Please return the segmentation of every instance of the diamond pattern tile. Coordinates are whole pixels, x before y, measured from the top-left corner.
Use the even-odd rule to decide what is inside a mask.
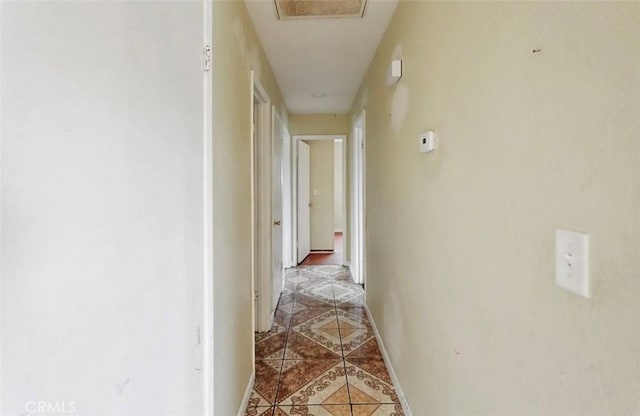
[[[323,306],[325,307],[307,307],[301,306],[301,309],[291,314],[291,319],[289,323],[289,327],[296,327],[301,325],[310,320],[318,317],[326,312],[335,311],[335,309],[331,307]]]
[[[364,307],[351,307],[349,308],[338,308],[336,313],[338,320],[340,326],[349,326],[359,328],[371,328],[371,323],[366,312]]]
[[[334,361],[332,366],[328,368],[324,372],[318,373],[319,369],[324,367],[329,362],[322,360],[308,360],[300,362],[300,367],[293,372],[282,375],[277,398],[277,403],[281,405],[293,405],[297,404],[314,405],[349,404],[348,394],[341,393],[347,391],[347,380],[345,376],[345,368],[342,361]]]
[[[361,404],[357,405],[352,405],[352,416],[404,416],[404,413],[400,405],[378,404]]]
[[[256,333],[256,377],[245,415],[254,416],[405,416],[403,412],[375,336],[374,328],[366,312],[362,287],[353,283],[347,268],[333,265],[317,265],[287,269],[285,273],[285,288],[274,317],[274,324],[269,332]]]
[[[287,406],[277,406],[275,415],[280,416],[297,416],[301,415],[310,416],[351,416],[351,406],[347,404],[342,405],[309,405]]]
[[[351,394],[351,402],[356,403],[369,404],[373,403],[388,404],[399,404],[396,392],[392,385],[371,374],[364,370],[353,365],[347,364],[346,369],[346,373],[350,392],[356,392],[356,394]]]
[[[361,359],[363,358],[379,360],[384,360],[375,338],[369,338],[366,342],[362,343],[359,347],[353,350],[346,355],[347,360],[355,359],[356,358]]]
[[[272,416],[273,414],[274,408],[270,406],[267,407],[263,406],[255,407],[257,406],[253,406],[249,405],[247,409],[245,415],[246,416]]]
[[[290,331],[286,346],[285,359],[294,359],[291,353],[295,354],[295,357],[299,357],[302,359],[308,360],[331,359],[342,358],[339,337],[337,337],[337,347],[334,347],[334,343],[327,342],[322,343],[318,341],[323,340],[321,335],[317,336],[316,339],[306,336],[296,331]]]
[[[287,336],[287,332],[278,332],[273,335],[265,337],[258,342],[256,342],[255,349],[255,356],[256,360],[273,359],[283,359]]]

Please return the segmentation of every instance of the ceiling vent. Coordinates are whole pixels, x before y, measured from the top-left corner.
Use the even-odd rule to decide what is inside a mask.
[[[290,19],[336,18],[360,18],[364,17],[365,8],[367,0],[274,0],[277,17],[281,20]]]

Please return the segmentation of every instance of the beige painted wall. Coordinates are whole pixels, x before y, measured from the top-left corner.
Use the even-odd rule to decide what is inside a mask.
[[[250,137],[252,89],[250,83],[250,69],[255,68],[257,77],[286,119],[286,113],[277,84],[254,31],[243,1],[214,1],[214,34],[213,49],[215,54],[213,62],[214,88],[213,119],[214,133],[214,230],[214,305],[215,415],[236,415],[252,370],[252,310],[253,304],[250,254],[251,242],[251,156]]]
[[[345,114],[291,114],[289,117],[290,135],[330,135],[328,134],[347,135],[350,127],[349,116]]]
[[[401,2],[369,69],[352,111],[367,107],[368,301],[414,415],[640,415],[640,256],[640,157],[640,56],[640,3],[577,3]],[[586,300],[554,285],[554,231],[561,227],[591,234],[592,299]],[[395,55],[403,58],[404,76],[394,89],[384,85],[386,67]],[[437,131],[437,151],[426,155],[418,152],[418,135],[429,128]]]
[[[334,178],[333,165],[334,147],[333,140],[309,140],[305,141],[310,147],[310,195],[312,206],[310,211],[311,233],[311,250],[329,250],[333,249],[334,241],[334,227],[333,223],[334,217]]]

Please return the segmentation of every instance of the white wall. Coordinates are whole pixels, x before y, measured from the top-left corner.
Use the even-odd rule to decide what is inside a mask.
[[[344,217],[344,172],[344,140],[336,140],[334,143],[334,157],[333,161],[334,165],[334,231],[344,231],[345,224]]]
[[[201,2],[103,2],[1,2],[2,68],[1,192],[2,296],[0,397],[2,415],[24,415],[28,401],[62,402],[68,411],[73,400],[78,415],[195,415],[203,412],[202,324],[203,260],[203,74],[200,66],[203,16]]]

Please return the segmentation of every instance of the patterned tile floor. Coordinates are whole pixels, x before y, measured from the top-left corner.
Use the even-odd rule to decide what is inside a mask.
[[[276,311],[274,325],[270,331],[256,334],[256,375],[246,414],[253,416],[404,416],[364,307],[363,289],[354,283],[347,269],[333,265],[316,266],[303,266],[287,270],[285,288]]]

